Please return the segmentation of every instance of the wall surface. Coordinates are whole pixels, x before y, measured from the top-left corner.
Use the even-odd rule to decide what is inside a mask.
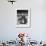
[[[15,40],[16,36],[17,38],[17,33],[20,32],[25,32],[30,34],[32,39],[35,40],[39,41],[42,40],[46,40],[46,0],[17,0],[16,4],[15,2],[14,4],[15,5],[13,5],[6,0],[0,0],[0,40],[12,40],[10,39]],[[19,8],[31,8],[31,28],[16,28],[16,9]]]

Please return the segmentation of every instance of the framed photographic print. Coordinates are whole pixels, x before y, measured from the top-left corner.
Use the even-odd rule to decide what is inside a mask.
[[[31,25],[31,9],[27,8],[22,8],[24,9],[17,9],[16,12],[16,27],[20,28],[24,28],[32,26]]]

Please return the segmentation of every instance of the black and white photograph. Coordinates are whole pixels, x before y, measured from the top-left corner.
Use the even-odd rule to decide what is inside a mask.
[[[16,13],[17,11],[16,17],[17,15],[17,25],[16,23],[17,27],[30,27],[30,15],[31,17],[30,10],[28,9],[17,9]]]

